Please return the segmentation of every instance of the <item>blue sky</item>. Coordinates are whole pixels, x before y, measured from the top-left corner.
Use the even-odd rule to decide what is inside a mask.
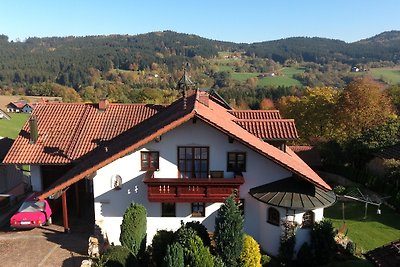
[[[170,30],[178,32],[195,34],[204,37],[218,40],[249,43],[297,36],[322,37],[343,40],[347,42],[351,42],[370,37],[384,31],[395,30],[400,30],[400,21],[399,17],[400,5],[400,0],[277,0],[273,1],[265,0],[244,0],[240,1],[230,0],[152,0],[106,0],[0,0],[0,33],[9,36],[10,41],[18,38],[22,41],[28,37],[72,36],[120,34],[128,34],[133,35],[155,31]]]

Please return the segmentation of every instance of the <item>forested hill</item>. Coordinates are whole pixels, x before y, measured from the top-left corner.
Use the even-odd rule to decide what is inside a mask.
[[[204,62],[198,59],[214,58],[221,51],[238,51],[254,57],[269,58],[281,63],[291,59],[301,62],[313,62],[323,64],[332,61],[336,61],[348,64],[359,64],[377,61],[387,61],[399,63],[400,59],[400,31],[385,32],[371,38],[352,43],[346,43],[342,41],[320,38],[308,38],[300,37],[250,44],[241,44],[211,40],[194,35],[165,31],[131,36],[125,35],[70,37],[30,38],[23,42],[10,42],[7,36],[0,34],[0,84],[26,83],[30,84],[47,81],[55,82],[76,88],[89,83],[90,74],[93,70],[104,72],[111,69],[134,70],[143,70],[151,68],[152,64],[164,65],[170,71],[181,68],[183,62],[190,61],[194,67],[200,67]]]

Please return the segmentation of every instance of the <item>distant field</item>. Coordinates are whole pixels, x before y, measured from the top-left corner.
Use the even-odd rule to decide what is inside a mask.
[[[271,77],[269,77],[259,78],[258,83],[259,86],[301,86],[301,83],[297,80],[293,78],[293,75],[296,74],[302,73],[304,72],[304,68],[292,67],[287,67],[282,69],[282,75]],[[244,82],[245,81],[249,78],[253,77],[257,77],[260,73],[238,73],[232,72],[231,75],[232,79],[233,79]],[[229,66],[224,66],[227,67]]]
[[[399,84],[400,82],[400,68],[398,67],[396,68],[375,68],[370,70],[371,75],[376,79],[379,79],[384,81],[390,84]]]
[[[0,119],[0,136],[3,137],[8,137],[12,139],[15,139],[18,135],[25,122],[26,122],[30,115],[31,114],[21,113],[8,113],[12,119],[8,120],[4,119]]]

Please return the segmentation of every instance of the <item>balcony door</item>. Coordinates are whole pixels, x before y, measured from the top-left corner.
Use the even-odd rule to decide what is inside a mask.
[[[209,147],[184,146],[185,147],[178,147],[178,166],[179,174],[181,178],[208,178],[209,162]]]

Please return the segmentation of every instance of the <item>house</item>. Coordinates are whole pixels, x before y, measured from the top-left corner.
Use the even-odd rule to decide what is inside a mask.
[[[95,223],[110,243],[119,244],[120,225],[126,208],[133,202],[141,203],[147,208],[147,244],[151,243],[153,237],[160,229],[175,230],[180,227],[180,222],[199,221],[212,232],[217,211],[227,197],[234,192],[240,202],[244,218],[244,230],[258,241],[263,249],[272,255],[277,255],[282,231],[281,224],[283,220],[295,221],[301,226],[296,235],[296,250],[309,239],[310,226],[323,218],[323,209],[336,201],[336,197],[329,186],[286,145],[286,140],[298,137],[292,120],[281,119],[279,111],[235,111],[216,93],[197,90],[184,91],[183,97],[168,106],[112,104],[105,102],[98,105],[88,104],[68,104],[64,103],[39,105],[34,111],[31,118],[24,127],[4,160],[3,164],[31,164],[33,189],[43,191],[40,199],[62,197],[64,222],[64,228],[68,231],[67,197],[73,197],[84,189],[93,196]],[[50,116],[63,109],[63,117]]]
[[[390,159],[400,160],[400,144],[399,144],[391,146],[382,148],[378,151],[374,153],[372,158],[367,164],[367,169],[373,173],[381,176],[385,174],[384,163],[385,160]]]
[[[6,106],[7,108],[7,112],[18,112],[16,113],[22,112],[23,107],[28,103],[24,100],[18,100],[20,101],[11,102]]]
[[[32,113],[33,110],[38,103],[26,103],[23,107],[21,111],[24,113]]]
[[[0,196],[12,196],[17,197],[21,195],[25,192],[25,188],[27,187],[26,181],[22,172],[21,169],[14,165],[4,165],[0,164]],[[7,138],[0,137],[0,162],[2,161],[11,147],[14,140]]]
[[[307,165],[314,169],[317,169],[322,167],[322,161],[320,153],[317,148],[318,147],[310,146],[290,146],[290,149],[296,153]]]
[[[0,119],[5,119],[10,120],[11,118],[6,112],[1,109],[0,110]]]

